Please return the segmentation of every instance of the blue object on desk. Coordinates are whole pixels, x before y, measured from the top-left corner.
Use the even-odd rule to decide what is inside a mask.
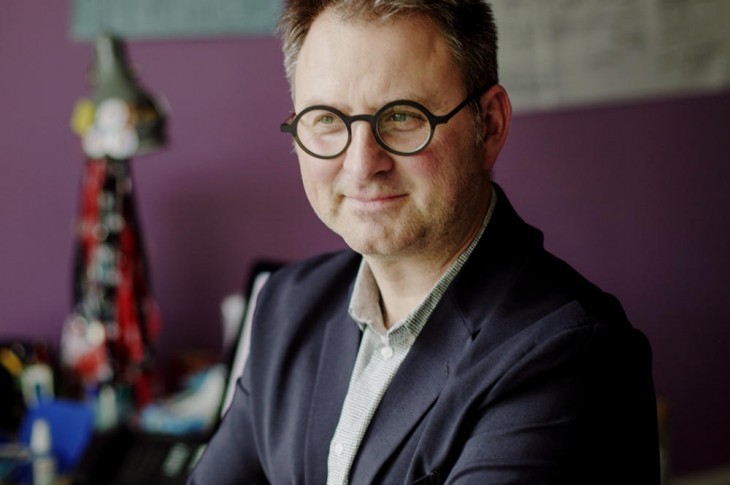
[[[53,401],[43,402],[28,410],[22,421],[19,436],[21,443],[29,445],[32,427],[35,420],[41,418],[46,420],[50,426],[52,443],[52,450],[57,462],[58,473],[64,473],[71,470],[78,462],[83,454],[94,430],[94,418],[92,410],[85,404],[72,401],[58,399]]]

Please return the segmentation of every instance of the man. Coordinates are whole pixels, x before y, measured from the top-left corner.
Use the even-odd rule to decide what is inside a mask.
[[[477,0],[291,0],[285,5],[281,22],[287,70],[296,112],[281,127],[294,136],[306,195],[318,216],[353,249],[289,266],[273,275],[259,299],[254,321],[250,358],[231,407],[189,481],[196,484],[337,484],[468,483],[473,484],[658,483],[656,412],[648,341],[630,326],[619,304],[543,249],[541,233],[522,222],[499,187],[491,182],[491,170],[506,139],[511,117],[510,101],[497,79],[495,30],[490,7]]]

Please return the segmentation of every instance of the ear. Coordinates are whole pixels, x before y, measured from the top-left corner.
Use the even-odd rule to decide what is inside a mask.
[[[500,84],[495,84],[481,96],[480,100],[482,121],[483,139],[482,146],[486,167],[489,171],[492,169],[502,148],[506,141],[511,121],[512,111],[511,103],[505,89]]]

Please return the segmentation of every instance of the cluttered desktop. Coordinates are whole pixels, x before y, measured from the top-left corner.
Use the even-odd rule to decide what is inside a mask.
[[[19,341],[0,341],[0,485],[136,485],[143,483],[174,485],[183,483],[202,452],[208,439],[231,402],[237,378],[242,372],[249,350],[250,322],[258,293],[276,264],[257,263],[240,292],[228,296],[230,310],[225,317],[234,328],[232,343],[220,360],[187,376],[178,392],[139,407],[132,405],[130,388],[118,385],[104,385],[82,394],[73,394],[68,371],[58,367],[57,360],[45,346]]]

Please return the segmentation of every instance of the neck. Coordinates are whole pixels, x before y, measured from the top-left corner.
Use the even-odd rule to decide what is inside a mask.
[[[381,299],[381,308],[384,323],[387,329],[404,318],[418,306],[432,289],[437,282],[458,258],[470,245],[480,230],[486,211],[486,207],[477,222],[459,242],[446,250],[437,257],[428,257],[421,254],[390,256],[365,255],[365,258],[380,291]]]
[[[381,299],[381,309],[384,323],[387,329],[404,318],[419,305],[451,263],[437,267],[408,264],[402,261],[389,263],[383,261],[366,258],[380,291]]]

